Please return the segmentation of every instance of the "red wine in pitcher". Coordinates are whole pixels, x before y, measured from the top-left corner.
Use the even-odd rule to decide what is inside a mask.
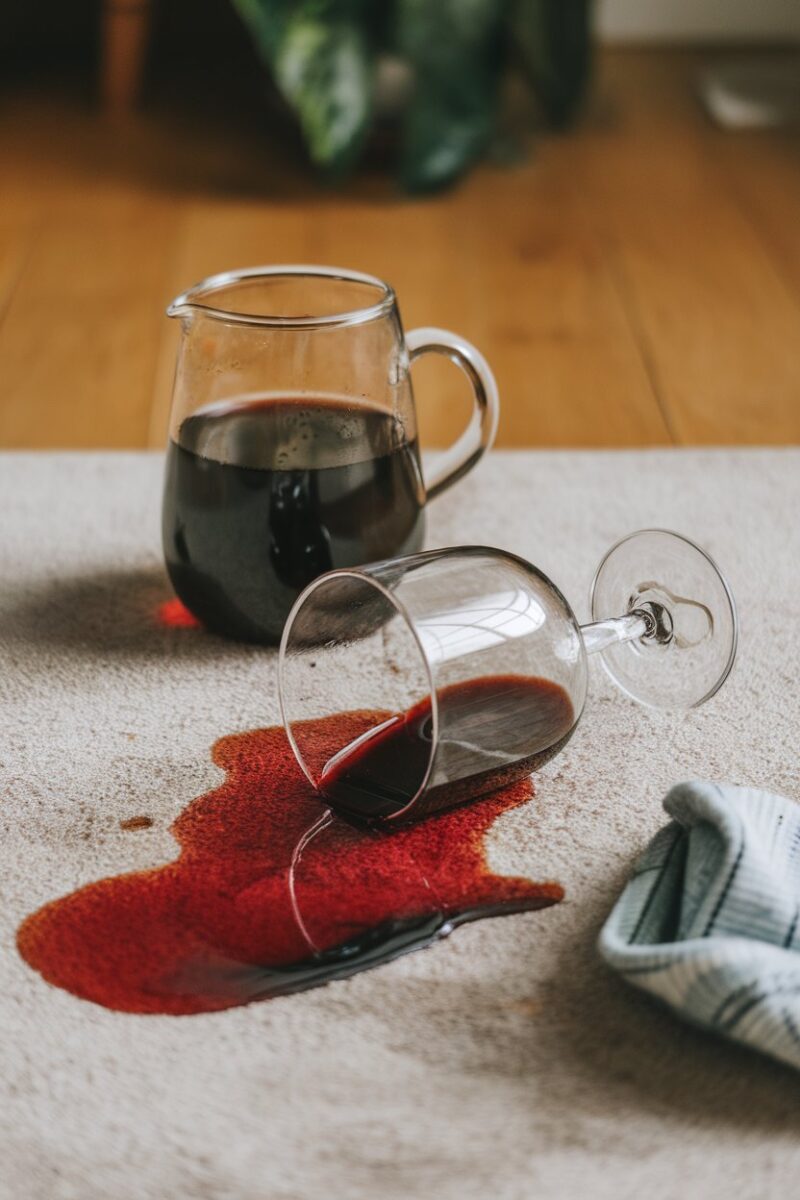
[[[416,439],[410,440],[394,414],[354,400],[304,396],[240,398],[210,406],[185,419],[168,449],[163,512],[163,543],[168,572],[179,598],[208,628],[237,639],[276,643],[293,602],[304,587],[322,572],[415,552],[421,548],[424,535],[424,491]]]

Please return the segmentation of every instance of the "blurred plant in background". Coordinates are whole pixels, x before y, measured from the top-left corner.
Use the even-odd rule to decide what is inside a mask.
[[[359,160],[377,121],[391,119],[398,130],[398,173],[402,185],[412,191],[431,190],[451,182],[486,152],[501,134],[504,88],[511,73],[523,78],[534,97],[541,117],[552,127],[565,127],[576,113],[585,90],[590,64],[590,0],[231,0],[248,28],[281,93],[295,113],[312,162],[329,176],[342,176]]]

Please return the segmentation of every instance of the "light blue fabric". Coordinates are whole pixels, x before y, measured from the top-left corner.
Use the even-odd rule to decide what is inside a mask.
[[[800,805],[765,791],[706,782],[691,782],[672,788],[663,803],[672,820],[650,843],[602,929],[598,945],[603,958],[628,981],[662,999],[685,1019],[748,1045],[800,1068]]]

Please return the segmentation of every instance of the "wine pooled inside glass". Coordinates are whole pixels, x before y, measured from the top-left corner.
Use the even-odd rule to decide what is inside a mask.
[[[456,547],[325,574],[309,585],[296,602],[284,627],[279,660],[279,691],[284,724],[295,755],[306,776],[334,810],[348,817],[380,823],[406,822],[474,799],[533,773],[562,749],[580,721],[586,698],[589,654],[598,653],[617,686],[642,704],[669,709],[690,709],[708,700],[728,677],[736,653],[737,619],[731,590],[711,557],[688,539],[665,530],[642,530],[619,541],[603,558],[591,588],[591,623],[581,626],[558,588],[536,567],[513,555],[485,547]],[[368,729],[334,750],[317,736],[317,719],[347,711],[369,715]]]

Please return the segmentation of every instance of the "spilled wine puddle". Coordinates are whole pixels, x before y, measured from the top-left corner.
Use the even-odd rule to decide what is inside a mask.
[[[156,619],[159,624],[172,628],[202,628],[202,623],[178,598],[176,597],[161,603],[156,610]]]
[[[525,803],[533,793],[529,780],[513,784],[466,807],[450,810],[407,828],[378,833],[352,826],[327,812],[299,770],[281,727],[225,736],[212,747],[212,760],[227,773],[221,787],[192,801],[171,827],[181,852],[176,860],[156,869],[103,879],[42,907],[26,919],[17,933],[20,955],[51,984],[117,1011],[181,1015],[218,1010],[299,990],[360,971],[427,944],[463,921],[551,905],[563,897],[560,885],[494,875],[487,864],[483,837],[499,815]],[[380,713],[348,713],[311,723],[322,754],[329,754],[373,725]]]

